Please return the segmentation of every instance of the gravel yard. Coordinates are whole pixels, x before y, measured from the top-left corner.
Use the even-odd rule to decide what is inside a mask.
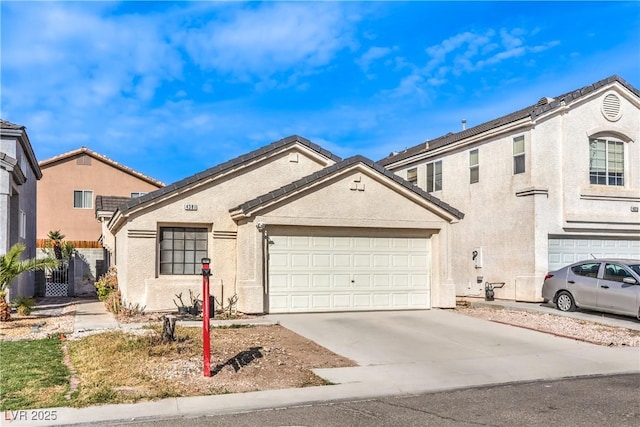
[[[626,328],[610,326],[567,317],[544,313],[480,307],[467,307],[461,306],[456,308],[456,312],[462,314],[487,320],[525,328],[552,334],[557,336],[569,338],[605,346],[621,346],[640,347],[640,331]]]

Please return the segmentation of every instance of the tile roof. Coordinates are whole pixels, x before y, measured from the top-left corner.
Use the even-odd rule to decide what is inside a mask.
[[[96,196],[95,207],[96,212],[99,211],[108,211],[113,212],[121,205],[127,202],[132,199],[130,197],[114,196],[103,196],[100,195]]]
[[[78,155],[85,154],[102,161],[129,174],[137,177],[147,182],[159,187],[166,185],[162,182],[141,173],[119,163],[109,158],[86,147],[81,147],[81,148],[70,151],[39,162],[40,168],[45,168],[63,160],[71,158]]]
[[[162,196],[175,192],[196,182],[206,180],[228,171],[236,167],[241,166],[272,152],[276,151],[286,146],[298,143],[303,145],[336,162],[342,161],[342,159],[307,139],[296,135],[292,135],[235,158],[203,171],[188,177],[155,191],[131,200],[119,208],[121,213],[126,213],[135,207],[143,204]]]
[[[381,165],[385,166],[398,161],[410,158],[415,155],[448,145],[522,119],[529,117],[533,119],[541,115],[589,94],[605,86],[618,82],[640,98],[640,91],[617,75],[614,75],[579,89],[551,98],[543,97],[535,104],[490,121],[486,122],[474,127],[455,133],[450,133],[422,143],[387,157],[378,161]]]
[[[32,169],[37,180],[42,179],[42,172],[34,152],[26,130],[25,126],[12,123],[3,119],[0,119],[0,133],[17,137],[21,144],[27,159]]]
[[[357,163],[361,163],[417,194],[423,198],[445,210],[458,219],[462,219],[465,214],[409,182],[392,172],[386,169],[379,164],[361,155],[357,155],[341,161],[268,193],[246,202],[235,208],[230,210],[230,212],[235,211],[246,213],[277,200],[319,181],[326,177],[348,168]]]
[[[0,128],[3,129],[23,130],[25,129],[25,127],[21,125],[17,125],[8,121],[1,119],[0,120]]]

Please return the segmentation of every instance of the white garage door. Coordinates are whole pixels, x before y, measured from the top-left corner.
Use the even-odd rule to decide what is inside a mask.
[[[270,236],[269,253],[269,313],[401,309],[421,309],[430,308],[430,239],[425,238],[300,236],[278,235]]]
[[[558,238],[550,238],[548,251],[549,265],[548,270],[552,271],[572,263],[593,258],[602,258],[606,257],[613,258],[623,258],[640,259],[640,240],[604,239],[580,239]]]

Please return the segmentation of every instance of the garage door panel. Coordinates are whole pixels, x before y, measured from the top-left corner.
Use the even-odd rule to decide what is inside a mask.
[[[338,311],[378,309],[430,308],[430,240],[426,238],[361,237],[293,236],[269,236],[273,244],[269,245],[269,312]]]
[[[354,288],[370,288],[372,285],[372,278],[370,274],[354,274],[352,284]]]
[[[285,290],[289,287],[288,286],[289,275],[281,274],[276,274],[271,276],[270,281],[270,288],[275,291],[281,290]]]
[[[297,274],[293,274],[295,275],[291,275],[291,288],[296,289],[308,289],[310,288],[309,275],[303,274],[304,275]]]
[[[349,254],[337,254],[333,255],[333,265],[331,265],[335,268],[340,268],[349,267],[351,262],[351,255]]]
[[[372,295],[368,293],[354,293],[353,296],[353,308],[358,309],[367,309],[373,307],[372,302]]]
[[[359,268],[367,268],[371,267],[371,255],[369,254],[354,254],[353,259],[353,263],[354,267]]]
[[[348,295],[342,294],[334,294],[331,296],[332,304],[332,308],[335,309],[349,309],[352,305],[352,296],[347,294]]]
[[[319,290],[321,289],[328,290],[331,288],[331,276],[328,274],[314,274],[312,277],[312,285],[314,289]]]
[[[321,268],[329,268],[331,265],[331,256],[328,254],[314,254],[312,257],[312,264],[314,267]]]
[[[403,255],[393,255],[392,258],[392,266],[395,268],[401,268],[408,267],[410,264],[409,260],[409,256],[405,254],[401,254]]]
[[[372,265],[375,268],[388,268],[391,264],[390,256],[387,254],[375,254],[371,257],[373,258]]]
[[[312,298],[312,305],[314,309],[319,310],[326,310],[330,309],[331,305],[331,299],[330,295],[313,295]]]
[[[373,275],[373,287],[376,288],[389,288],[392,284],[390,279],[390,275],[386,274],[381,275],[379,274],[375,274],[377,275]]]
[[[550,238],[548,241],[548,270],[553,271],[578,261],[592,259],[593,257],[600,258],[623,258],[640,259],[640,239],[612,239],[598,238],[586,239],[564,238]]]
[[[410,265],[413,267],[422,268],[426,268],[428,265],[428,259],[426,256],[422,255],[411,255],[410,260]]]
[[[351,282],[350,275],[346,274],[337,274],[333,275],[334,279],[333,283],[335,288],[348,288],[351,286]]]
[[[405,305],[409,306],[411,305],[410,301],[410,297],[409,294],[403,293],[395,293],[390,296],[392,300],[392,304],[395,305]]]

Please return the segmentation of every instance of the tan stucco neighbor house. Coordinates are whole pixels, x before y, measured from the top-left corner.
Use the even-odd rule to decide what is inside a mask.
[[[538,302],[541,298],[541,286],[547,272],[579,260],[606,256],[640,259],[640,92],[620,77],[612,76],[588,86],[551,98],[543,97],[535,104],[485,123],[428,141],[389,156],[379,162],[389,170],[414,183],[416,187],[448,202],[465,212],[466,216],[451,236],[450,265],[457,296],[483,296],[487,283],[496,283],[495,298]]]
[[[77,259],[70,274],[77,278],[68,290],[70,296],[96,292],[92,282],[106,271],[109,264],[108,254],[100,244],[102,229],[100,221],[102,217],[96,216],[98,196],[105,196],[129,199],[161,188],[165,184],[86,147],[82,147],[39,162],[43,177],[38,183],[38,199],[37,232],[38,244],[42,249],[47,243],[47,236],[50,231],[59,230],[76,249]]]
[[[113,259],[117,267],[119,284],[125,303],[140,304],[151,310],[175,310],[174,301],[180,292],[188,302],[189,289],[196,295],[201,294],[201,259],[208,256],[212,261],[212,293],[219,302],[238,295],[237,309],[247,313],[369,310],[374,309],[420,309],[455,306],[455,289],[450,261],[452,233],[464,214],[364,157],[340,158],[304,138],[293,135],[121,205],[115,211],[103,233],[108,246],[114,248]]]

